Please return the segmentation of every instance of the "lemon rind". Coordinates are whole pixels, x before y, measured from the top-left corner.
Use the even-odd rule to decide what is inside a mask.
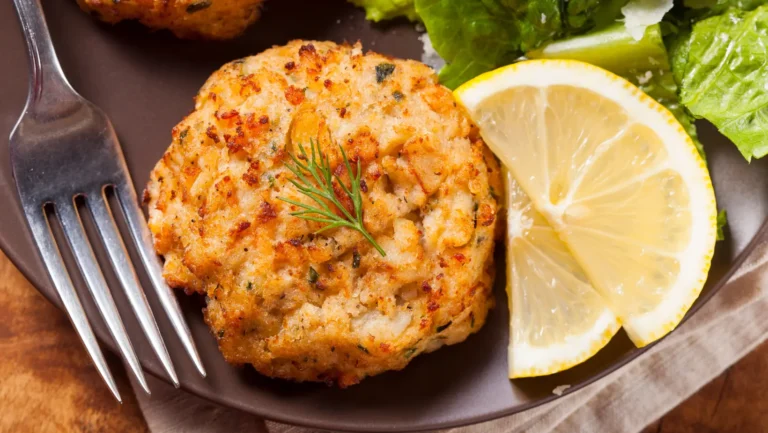
[[[620,321],[610,309],[606,308],[599,316],[591,328],[583,334],[568,336],[564,342],[549,345],[544,347],[532,345],[528,343],[510,343],[508,351],[509,367],[509,378],[532,377],[553,374],[570,368],[581,363],[590,358],[607,344],[621,327]]]
[[[660,339],[676,328],[685,316],[702,291],[711,263],[711,255],[701,273],[701,277],[690,291],[682,290],[670,290],[661,303],[653,310],[644,314],[627,317],[623,326],[629,337],[637,347],[643,347]]]

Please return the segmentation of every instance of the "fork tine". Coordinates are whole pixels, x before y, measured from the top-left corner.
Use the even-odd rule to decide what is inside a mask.
[[[206,372],[188,327],[176,298],[162,276],[162,270],[159,259],[155,253],[150,233],[145,221],[134,189],[128,177],[115,185],[115,194],[119,201],[136,246],[161,303],[186,351],[193,361],[199,373],[205,378]]]
[[[111,211],[107,203],[107,200],[103,190],[87,197],[88,205],[114,268],[137,318],[152,347],[175,386],[179,386],[178,378],[152,312],[129,257],[121,236],[117,228]]]
[[[50,226],[43,209],[29,204],[25,204],[24,211],[39,252],[45,264],[51,279],[68,316],[101,376],[118,402],[123,403],[120,394],[88,321],[86,314],[78,297],[60,254],[58,246],[51,232]]]
[[[150,393],[149,389],[134,350],[128,337],[114,301],[85,233],[83,225],[73,201],[67,203],[56,203],[57,214],[61,222],[66,237],[73,252],[81,272],[101,314],[111,334],[132,371],[146,392]]]

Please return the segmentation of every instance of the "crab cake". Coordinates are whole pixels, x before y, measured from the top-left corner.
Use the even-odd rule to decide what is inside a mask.
[[[184,38],[229,39],[239,35],[259,17],[259,7],[263,0],[77,0],[81,8],[105,22],[114,24],[123,20],[136,20],[153,29],[170,29],[176,36]]]
[[[494,232],[499,208],[494,191],[502,191],[498,164],[449,90],[438,84],[434,71],[422,63],[363,52],[360,45],[339,45],[328,42],[295,41],[225,65],[210,77],[196,97],[194,111],[172,130],[173,142],[152,173],[146,193],[150,225],[157,252],[165,258],[164,275],[171,286],[207,295],[204,315],[226,360],[235,364],[251,364],[264,375],[301,381],[323,381],[344,387],[384,371],[402,369],[416,356],[461,341],[480,329],[492,304]],[[347,186],[351,180],[340,149],[349,157],[353,178],[360,163],[360,186],[364,226],[387,255],[382,255],[358,230],[342,227],[317,233],[325,224],[290,215],[301,208],[282,199],[314,205],[293,183],[296,177],[286,166],[312,145],[329,159],[331,169]],[[338,198],[352,213],[352,205],[336,184]]]

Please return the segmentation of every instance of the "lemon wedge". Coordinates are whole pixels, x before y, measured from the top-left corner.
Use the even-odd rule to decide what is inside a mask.
[[[607,343],[620,327],[619,321],[606,302],[594,289],[581,268],[553,229],[540,213],[534,209],[531,202],[509,172],[504,170],[507,194],[507,287],[510,313],[509,378],[517,378],[551,374],[574,366],[591,357]]]
[[[481,75],[458,88],[454,94],[480,128],[481,135],[519,184],[519,191],[530,198],[530,205],[540,216],[525,217],[550,230],[553,236],[539,238],[532,228],[524,236],[513,223],[509,227],[512,321],[511,372],[526,371],[520,357],[532,355],[519,347],[560,344],[562,368],[604,343],[599,336],[607,335],[616,323],[593,297],[595,291],[639,348],[657,340],[675,328],[700,293],[708,273],[716,239],[716,202],[707,168],[686,132],[669,111],[625,80],[593,65],[571,60],[537,60],[518,63]],[[535,301],[539,310],[552,305],[582,308],[589,318],[577,323],[567,314],[543,314],[526,305],[525,294],[534,292],[547,302]],[[529,273],[561,273],[546,285],[532,277],[518,277],[526,265]],[[552,372],[556,356],[540,365],[532,356],[527,372]],[[515,207],[516,187],[510,185],[510,216],[518,212]],[[553,246],[555,238],[562,241],[563,248]],[[546,341],[537,341],[536,336],[547,334]],[[525,336],[515,342],[517,333]],[[590,350],[583,350],[589,339]]]

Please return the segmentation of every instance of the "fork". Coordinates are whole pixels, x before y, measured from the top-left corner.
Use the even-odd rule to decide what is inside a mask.
[[[117,138],[109,119],[99,108],[79,95],[69,84],[58,62],[39,0],[14,0],[28,49],[30,82],[26,105],[10,136],[10,151],[13,174],[26,219],[49,275],[72,323],[100,374],[117,400],[123,402],[101,351],[51,230],[48,211],[56,215],[68,244],[98,310],[124,359],[144,390],[150,392],[139,362],[84,228],[77,200],[89,209],[97,231],[116,275],[147,339],[175,386],[179,386],[178,377],[131,261],[107,199],[107,189],[111,189],[118,202],[130,234],[162,307],[187,353],[202,376],[206,373],[176,298],[162,277],[162,271]]]

